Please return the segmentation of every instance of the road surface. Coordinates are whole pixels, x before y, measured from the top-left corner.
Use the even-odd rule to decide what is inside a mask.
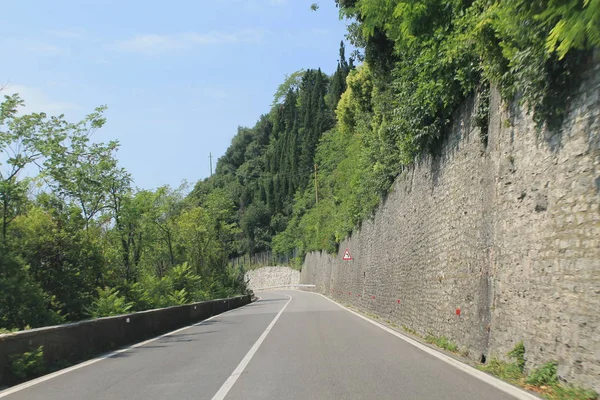
[[[236,400],[259,399],[389,399],[508,400],[514,397],[463,371],[452,366],[340,307],[318,294],[295,291],[260,293],[261,300],[173,334],[80,368],[69,371],[11,394],[0,392],[0,399],[20,400],[179,399],[221,399]]]

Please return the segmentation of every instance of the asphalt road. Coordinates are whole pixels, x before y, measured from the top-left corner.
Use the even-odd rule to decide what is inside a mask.
[[[208,321],[81,368],[73,370],[5,396],[0,391],[0,398],[9,400],[184,399],[340,399],[391,399],[506,400],[514,397],[448,364],[349,312],[319,295],[296,291],[260,293],[261,300]]]

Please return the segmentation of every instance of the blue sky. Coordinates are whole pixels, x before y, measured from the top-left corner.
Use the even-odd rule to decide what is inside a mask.
[[[108,105],[107,124],[94,139],[103,141],[118,139],[122,145],[117,158],[132,175],[137,186],[150,189],[166,184],[177,187],[184,179],[192,183],[209,175],[208,152],[218,157],[224,153],[238,126],[252,126],[261,114],[269,110],[273,94],[286,75],[302,68],[321,68],[329,74],[336,68],[339,45],[346,31],[346,21],[340,21],[334,0],[321,0],[318,12],[311,11],[310,6],[315,0],[176,0],[166,1],[60,0],[48,1],[21,0],[11,2],[3,1],[0,17],[0,85],[8,85],[4,93],[19,92],[26,102],[28,111],[44,111],[50,114],[64,113],[69,120],[80,119],[99,105]]]

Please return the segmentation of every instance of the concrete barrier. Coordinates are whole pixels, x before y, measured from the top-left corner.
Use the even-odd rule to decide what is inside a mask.
[[[203,320],[212,316],[251,303],[251,295],[208,301],[140,312],[35,329],[0,335],[0,386],[18,383],[11,373],[11,356],[23,354],[43,346],[45,365],[50,368],[58,363],[76,363],[120,347],[138,342]]]

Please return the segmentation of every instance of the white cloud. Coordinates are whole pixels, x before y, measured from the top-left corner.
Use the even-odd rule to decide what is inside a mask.
[[[83,37],[83,31],[80,29],[73,29],[71,30],[50,30],[46,31],[47,34],[55,37],[64,38],[69,38],[74,39]]]
[[[3,43],[13,52],[27,52],[42,56],[54,56],[63,55],[67,52],[66,48],[35,38],[8,38]]]
[[[81,110],[82,107],[77,104],[70,102],[57,100],[52,98],[44,91],[38,88],[28,86],[11,84],[10,83],[5,86],[1,94],[4,95],[11,95],[17,92],[23,101],[24,99],[25,105],[24,111],[28,113],[33,112],[44,112],[50,115],[56,115],[65,113],[71,111]]]
[[[241,31],[231,32],[212,31],[205,33],[187,33],[166,35],[150,34],[137,35],[130,39],[119,42],[112,48],[124,51],[147,53],[154,53],[171,50],[175,50],[187,48],[197,45],[205,45],[235,43],[245,43],[260,42],[267,32],[261,29],[246,29]]]
[[[185,45],[183,41],[174,37],[164,36],[153,34],[149,34],[145,35],[136,35],[134,38],[120,42],[115,46],[121,50],[139,52],[154,52],[168,50],[179,49],[185,47]]]
[[[41,55],[51,55],[53,56],[62,55],[66,52],[64,48],[51,44],[41,42],[35,43],[37,42],[27,42],[24,47],[28,50],[35,53]]]

